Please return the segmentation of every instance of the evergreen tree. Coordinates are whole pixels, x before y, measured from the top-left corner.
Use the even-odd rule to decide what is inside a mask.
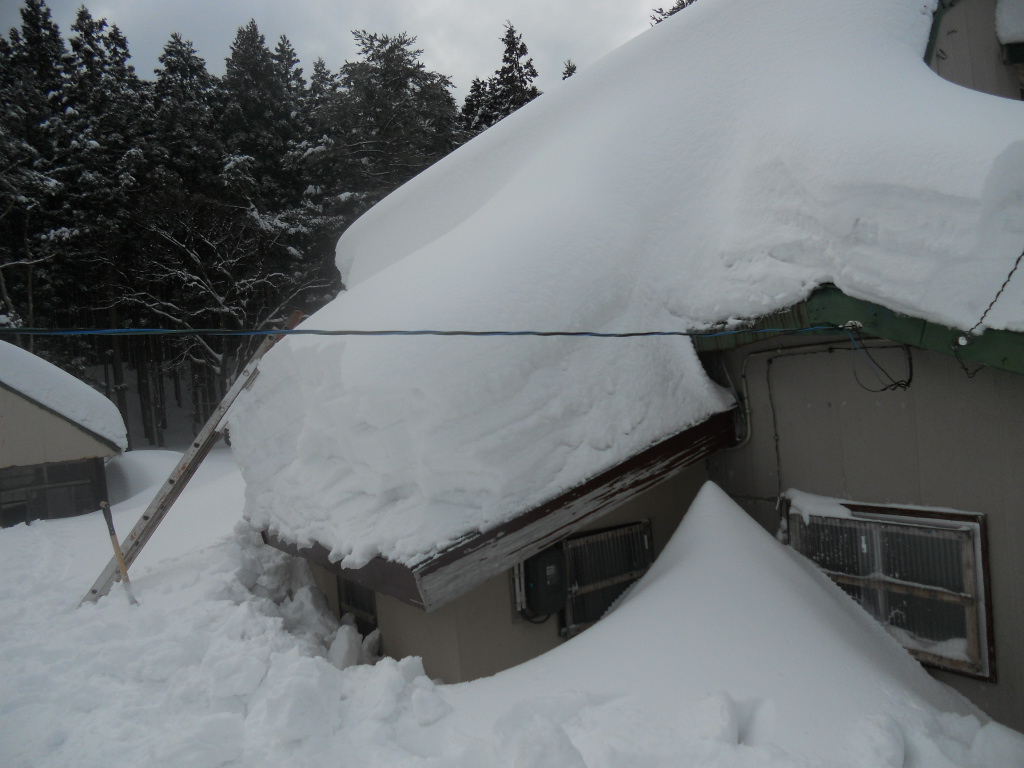
[[[59,219],[47,234],[49,241],[59,243],[47,275],[54,297],[51,311],[55,324],[73,327],[107,323],[106,311],[115,301],[122,288],[111,281],[119,261],[131,259],[132,223],[137,216],[138,194],[147,173],[145,133],[150,103],[147,92],[130,63],[127,42],[117,27],[93,18],[82,6],[72,27],[71,50],[65,61],[65,69],[55,113],[45,125],[55,150],[50,173],[63,187],[52,214]]]
[[[54,152],[47,125],[56,112],[56,94],[62,86],[62,69],[66,46],[48,8],[42,0],[27,0],[20,12],[22,20],[21,29],[10,29],[10,40],[0,39],[0,207],[0,324],[38,324],[37,306],[44,302],[49,287],[39,279],[39,271],[53,256],[53,243],[50,235],[55,220],[51,213],[62,186],[53,178]]]
[[[353,194],[353,176],[347,156],[343,149],[351,138],[342,117],[343,110],[339,105],[343,97],[339,76],[328,69],[322,58],[314,62],[309,87],[305,91],[301,109],[303,120],[301,141],[293,142],[285,159],[286,166],[297,181],[296,190],[301,192],[301,199],[291,211],[297,233],[302,232],[301,242],[297,237],[297,247],[311,263],[331,264],[330,255],[340,234],[362,208],[356,201],[357,195]],[[339,286],[334,270],[326,265],[322,275],[327,294],[333,296]]]
[[[208,190],[219,171],[224,149],[217,129],[218,115],[222,110],[218,80],[207,72],[205,60],[199,57],[192,44],[175,33],[166,44],[159,58],[161,66],[155,72],[153,134],[154,161],[159,167],[160,178],[157,187],[182,186],[194,190]]]
[[[577,70],[577,66],[571,59],[567,59],[564,63],[564,66],[562,74],[562,81],[567,79],[575,74]]]
[[[279,186],[282,159],[287,148],[290,114],[281,70],[254,19],[239,29],[232,44],[222,82],[226,107],[221,121],[222,137],[226,146],[222,175],[225,185],[240,202],[246,202],[264,211],[276,204],[284,191]]]
[[[528,57],[528,49],[521,36],[510,22],[506,22],[506,31],[502,39],[504,46],[502,65],[496,74],[493,90],[493,98],[496,111],[503,116],[507,116],[538,96],[540,92],[533,82],[538,75],[532,59]]]
[[[359,47],[360,61],[346,63],[341,70],[341,84],[343,91],[341,120],[351,135],[346,150],[351,169],[358,178],[361,190],[372,200],[378,199],[431,164],[454,147],[458,110],[450,91],[452,87],[449,77],[427,70],[420,60],[422,50],[414,48],[415,38],[403,33],[393,37],[354,31],[354,36]]]
[[[463,128],[470,133],[476,133],[488,127],[498,121],[500,117],[494,112],[490,90],[490,82],[478,78],[474,78],[463,104],[460,115]]]
[[[652,26],[662,22],[667,18],[675,14],[694,3],[697,0],[678,0],[666,11],[662,6],[652,10],[651,20]]]
[[[533,81],[539,76],[532,60],[528,55],[528,48],[510,21],[505,23],[505,33],[501,38],[504,48],[501,67],[486,81],[474,80],[461,111],[461,119],[465,130],[476,132],[487,128],[520,108],[541,94]]]

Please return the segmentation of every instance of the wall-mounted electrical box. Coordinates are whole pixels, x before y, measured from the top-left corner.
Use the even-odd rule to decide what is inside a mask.
[[[564,553],[559,545],[543,551],[524,562],[523,575],[526,607],[533,616],[544,616],[556,613],[564,608],[568,591],[566,579]]]

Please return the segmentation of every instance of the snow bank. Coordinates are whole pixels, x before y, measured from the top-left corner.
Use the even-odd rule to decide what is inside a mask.
[[[127,435],[124,422],[117,408],[112,402],[80,380],[41,358],[8,342],[0,341],[0,384],[25,395],[51,410],[82,426],[116,445],[122,450],[127,449]]]
[[[766,534],[715,486],[706,486],[652,570],[604,621],[547,655],[494,677],[456,686],[435,685],[416,658],[373,660],[373,649],[347,624],[338,625],[312,588],[306,563],[264,546],[246,526],[194,525],[189,547],[167,549],[162,527],[146,549],[152,560],[132,577],[140,605],[132,607],[119,587],[95,604],[75,607],[109,549],[99,515],[17,526],[0,532],[0,570],[11,588],[0,594],[4,649],[0,657],[0,755],[5,768],[126,765],[199,768],[350,764],[378,767],[538,768],[659,766],[781,768],[1004,768],[1024,764],[1024,737],[979,715],[958,694],[930,678],[910,657],[823,575]],[[237,513],[242,503],[239,478],[224,465],[204,466],[171,514],[198,521],[220,520],[224,506]]]
[[[970,329],[1003,283],[1022,245],[1024,218],[1024,105],[973,92],[941,80],[922,63],[934,2],[798,0],[770,3],[704,0],[646,33],[490,129],[391,195],[354,224],[338,243],[338,263],[350,290],[305,322],[307,328],[609,331],[686,330],[753,316],[794,304],[823,282],[905,313]],[[288,338],[267,356],[260,379],[233,416],[232,432],[248,486],[247,517],[298,543],[323,542],[346,566],[357,567],[376,554],[407,563],[474,530],[487,529],[729,406],[730,398],[708,381],[687,341],[675,339],[433,338]],[[1024,279],[1012,282],[985,322],[994,327],[1024,330]]]

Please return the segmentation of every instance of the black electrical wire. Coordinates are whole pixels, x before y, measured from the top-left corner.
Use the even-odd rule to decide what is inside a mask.
[[[738,329],[711,331],[647,331],[625,332],[569,331],[536,331],[532,330],[510,331],[428,330],[336,330],[297,328],[293,329],[249,329],[245,330],[134,328],[74,329],[21,328],[5,327],[0,328],[0,335],[57,336],[239,336],[311,335],[322,336],[420,336],[497,337],[504,336],[620,338],[655,337],[701,337],[708,338],[746,333],[757,334],[792,333],[840,330],[834,325],[820,325],[796,329],[775,328],[759,329]]]
[[[907,374],[905,378],[897,380],[884,368],[880,365],[867,348],[859,331],[848,331],[855,350],[865,356],[881,387],[876,389],[865,385],[858,376],[855,363],[853,370],[854,379],[859,386],[866,391],[873,393],[878,393],[897,390],[906,391],[911,385],[913,378],[913,359],[910,349],[907,345],[902,345],[907,361]],[[881,373],[889,383],[882,379],[879,373]]]

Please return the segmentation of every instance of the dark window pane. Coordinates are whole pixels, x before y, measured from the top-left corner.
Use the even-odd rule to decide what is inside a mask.
[[[855,527],[843,520],[813,519],[803,531],[803,550],[813,561],[826,570],[853,575],[861,575],[864,570],[861,561],[861,535]]]
[[[964,592],[963,567],[961,551],[962,543],[959,539],[950,538],[958,532],[894,527],[882,532],[882,550],[880,554],[883,573],[906,583],[927,585],[959,593]]]
[[[908,639],[921,649],[928,650],[928,645],[954,640],[962,640],[965,653],[967,633],[966,612],[962,606],[951,603],[919,596],[886,592],[887,610],[884,623],[905,632]]]

